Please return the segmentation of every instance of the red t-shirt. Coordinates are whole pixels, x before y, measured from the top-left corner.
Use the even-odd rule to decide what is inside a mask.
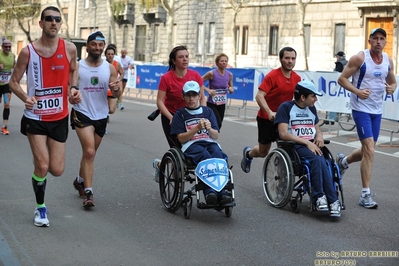
[[[301,81],[301,77],[293,71],[291,73],[291,77],[288,79],[285,77],[280,68],[271,71],[267,74],[260,85],[258,89],[264,91],[266,94],[265,99],[270,109],[274,112],[276,112],[279,106],[284,102],[292,100],[297,83]],[[258,116],[265,119],[269,119],[267,113],[261,109],[258,110]]]
[[[188,81],[196,81],[201,87],[203,84],[203,80],[199,73],[193,70],[187,69],[186,75],[182,78],[177,77],[173,70],[171,70],[166,73],[161,77],[158,89],[159,90],[167,92],[164,99],[164,103],[169,112],[173,114],[180,108],[187,106],[182,96],[182,91],[184,84]]]

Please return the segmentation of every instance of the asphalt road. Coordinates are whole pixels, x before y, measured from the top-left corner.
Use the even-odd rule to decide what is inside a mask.
[[[48,176],[46,202],[49,212],[50,228],[37,228],[32,223],[35,201],[31,185],[32,157],[26,137],[19,133],[19,124],[23,106],[19,99],[13,97],[9,129],[12,135],[0,137],[0,265],[87,265],[308,265],[334,265],[329,263],[344,265],[399,265],[398,188],[398,148],[377,148],[371,188],[380,207],[375,210],[367,210],[357,205],[361,189],[358,164],[351,165],[344,177],[344,193],[347,207],[339,220],[332,220],[324,213],[308,212],[309,197],[305,197],[298,214],[292,213],[288,205],[281,209],[274,208],[268,203],[264,194],[261,179],[263,159],[255,159],[249,174],[243,173],[240,167],[243,146],[253,146],[257,141],[257,130],[252,120],[227,117],[223,125],[219,141],[228,156],[234,174],[236,203],[231,218],[225,217],[224,213],[213,210],[201,210],[193,206],[190,219],[184,219],[182,207],[174,214],[167,212],[161,202],[158,185],[153,180],[152,160],[166,153],[168,146],[162,131],[159,118],[152,123],[145,118],[156,106],[152,103],[124,102],[125,110],[112,115],[108,130],[98,151],[95,163],[94,192],[95,207],[90,212],[83,209],[81,200],[71,184],[78,171],[81,149],[75,132],[71,130],[67,141],[66,168],[62,177]],[[326,137],[331,139],[330,149],[334,155],[339,151],[349,153],[359,144],[351,138],[354,132],[337,137],[332,130]],[[372,253],[379,250],[386,253]]]

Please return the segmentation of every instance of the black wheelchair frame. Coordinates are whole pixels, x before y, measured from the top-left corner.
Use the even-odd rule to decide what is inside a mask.
[[[208,209],[212,208],[220,211],[224,209],[226,217],[230,217],[232,214],[232,210],[235,205],[235,201],[233,175],[230,167],[229,170],[229,180],[224,188],[232,198],[232,202],[222,205],[207,205],[205,202],[201,201],[202,197],[200,192],[208,187],[196,176],[195,171],[196,166],[192,161],[185,157],[181,150],[177,148],[170,148],[164,155],[160,163],[159,186],[161,199],[164,206],[168,211],[174,213],[182,206],[184,209],[184,216],[187,220],[190,216],[193,202],[192,196],[196,195],[197,204],[197,208],[202,209]],[[185,191],[185,183],[193,184],[189,189]]]
[[[311,199],[311,189],[310,166],[303,162],[294,148],[295,142],[278,140],[277,143],[278,148],[271,151],[265,159],[262,172],[264,193],[270,204],[277,208],[281,208],[290,203],[291,210],[296,213],[299,212],[301,203],[305,194],[308,194]],[[345,210],[342,181],[338,165],[335,163],[334,158],[326,146],[322,149],[324,156],[327,160],[333,179],[338,198],[341,198],[341,210]],[[315,206],[310,202],[310,211],[315,211]],[[325,140],[325,144],[329,144],[329,140]]]

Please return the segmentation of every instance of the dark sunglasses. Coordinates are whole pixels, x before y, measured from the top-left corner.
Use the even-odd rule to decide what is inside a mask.
[[[51,22],[55,20],[56,24],[57,23],[61,22],[61,17],[59,16],[45,16],[44,19],[44,21]]]
[[[3,48],[11,48],[11,46],[3,46]]]

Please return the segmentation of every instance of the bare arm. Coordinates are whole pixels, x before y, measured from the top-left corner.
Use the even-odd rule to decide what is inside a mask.
[[[204,93],[205,89],[205,87],[203,84],[200,88],[200,105],[205,106],[207,106],[206,102],[206,98]]]
[[[352,84],[349,80],[350,76],[351,78],[361,66],[363,64],[365,56],[364,57],[364,52],[359,52],[359,53],[355,55],[350,58],[347,65],[346,66],[338,79],[338,84],[344,88],[352,93],[357,95],[358,97],[362,99],[366,99],[368,98],[370,94],[370,90],[368,89],[363,89],[361,90],[352,85]]]
[[[228,86],[228,90],[231,95],[234,91],[233,84],[233,75],[231,72],[230,75]]]
[[[28,109],[32,109],[34,104],[36,103],[36,99],[32,95],[32,97],[28,96],[22,88],[20,84],[20,80],[21,80],[27,68],[28,63],[29,59],[29,52],[27,47],[24,47],[21,51],[18,58],[16,65],[15,64],[14,70],[10,79],[9,85],[13,93],[25,103],[25,107]]]
[[[123,68],[119,62],[117,62],[117,72],[119,75],[119,79],[124,77],[124,72]]]
[[[112,64],[109,64],[110,72],[109,87],[109,88],[111,91],[113,96],[117,98],[123,93],[123,92],[120,87],[119,81],[117,76],[117,72],[115,68]]]
[[[274,120],[276,113],[277,112],[272,111],[269,107],[266,100],[265,99],[266,94],[264,91],[259,89],[256,96],[255,97],[256,101],[261,109],[267,113],[268,115],[269,120],[272,121]]]
[[[208,71],[204,76],[203,74],[202,79],[204,82],[208,80],[212,80],[213,78],[213,71]],[[204,86],[204,90],[211,96],[214,96],[215,95],[215,91],[210,89],[210,86],[209,87],[209,88],[208,88]]]
[[[76,47],[73,43],[65,41],[67,53],[70,64],[69,78],[68,83],[69,83],[70,89],[68,93],[69,97],[69,101],[71,104],[75,104],[81,102],[81,93],[80,91],[70,87],[78,85],[78,71],[77,52]]]
[[[170,120],[171,123],[173,117],[172,115],[166,107],[163,101],[164,101],[165,95],[166,97],[166,92],[158,89],[157,98],[157,106],[161,113],[163,115]]]
[[[393,94],[397,87],[396,79],[393,71],[394,67],[394,65],[392,59],[389,59],[390,63],[390,70],[386,79],[386,93],[389,94]]]

